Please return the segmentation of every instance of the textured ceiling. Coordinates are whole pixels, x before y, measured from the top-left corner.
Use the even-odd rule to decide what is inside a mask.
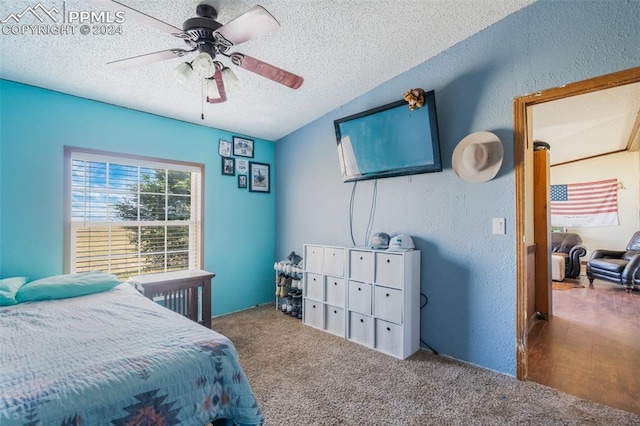
[[[130,19],[121,24],[122,34],[104,35],[80,34],[80,24],[70,23],[75,34],[35,35],[27,28],[25,34],[6,34],[24,26],[53,24],[50,17],[39,23],[34,14],[26,13],[17,23],[14,18],[6,22],[0,35],[0,77],[6,79],[168,117],[271,140],[278,139],[421,63],[527,5],[534,0],[476,0],[472,1],[374,0],[264,0],[259,3],[279,21],[281,27],[276,31],[234,47],[232,51],[244,53],[304,77],[301,89],[293,90],[242,69],[235,70],[243,85],[228,95],[228,101],[220,104],[203,104],[201,80],[194,78],[182,86],[171,77],[171,70],[183,60],[177,58],[137,68],[122,70],[108,69],[107,62],[172,48],[185,48],[185,42],[169,34]],[[194,16],[198,0],[149,1],[119,0],[123,4],[181,29],[183,21]],[[256,5],[255,0],[224,1],[207,1],[218,9],[218,21],[224,24]],[[104,11],[89,0],[40,0],[40,4],[49,10],[55,6],[59,11],[58,19],[72,11]],[[38,0],[0,0],[0,21],[29,7],[36,7]]]
[[[628,149],[637,151],[640,137],[640,83],[634,83],[544,103],[533,106],[533,132],[534,140],[540,140],[550,144],[550,162],[551,166],[599,156]]]

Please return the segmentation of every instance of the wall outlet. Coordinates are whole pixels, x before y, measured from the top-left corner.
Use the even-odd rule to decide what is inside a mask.
[[[493,218],[492,223],[492,233],[495,234],[505,234],[506,232],[505,224],[506,218]]]

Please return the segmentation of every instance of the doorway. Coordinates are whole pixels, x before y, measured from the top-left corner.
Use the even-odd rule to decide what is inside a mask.
[[[516,310],[517,341],[516,346],[516,374],[518,379],[527,379],[527,359],[528,340],[527,333],[533,319],[527,307],[530,302],[532,276],[535,276],[534,263],[530,261],[532,254],[550,256],[550,253],[537,253],[533,230],[534,226],[533,211],[533,196],[534,184],[532,167],[533,161],[533,123],[529,114],[530,108],[535,105],[633,83],[640,82],[640,67],[614,73],[519,97],[514,100],[514,157],[516,220]]]

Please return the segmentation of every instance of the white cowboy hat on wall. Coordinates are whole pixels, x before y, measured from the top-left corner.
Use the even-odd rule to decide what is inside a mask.
[[[489,181],[496,176],[503,162],[504,151],[502,143],[496,135],[490,132],[480,131],[471,134],[462,139],[455,148],[452,157],[452,167],[457,176],[468,182],[476,183]]]

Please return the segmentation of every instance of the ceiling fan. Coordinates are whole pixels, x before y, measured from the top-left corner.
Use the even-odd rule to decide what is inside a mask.
[[[266,9],[257,5],[224,25],[216,21],[218,10],[205,2],[199,4],[196,8],[196,17],[185,20],[182,29],[173,26],[113,0],[93,0],[93,3],[111,11],[125,11],[126,17],[156,28],[183,40],[188,45],[186,49],[175,48],[110,62],[108,66],[119,69],[124,69],[141,66],[178,57],[184,57],[193,52],[199,52],[193,61],[180,63],[172,72],[178,81],[184,82],[195,72],[203,77],[206,85],[206,100],[210,103],[218,103],[226,101],[226,90],[240,82],[231,69],[220,61],[219,57],[225,57],[234,65],[291,88],[298,89],[303,83],[303,77],[239,52],[231,52],[232,47],[261,36],[280,27],[279,23]]]

